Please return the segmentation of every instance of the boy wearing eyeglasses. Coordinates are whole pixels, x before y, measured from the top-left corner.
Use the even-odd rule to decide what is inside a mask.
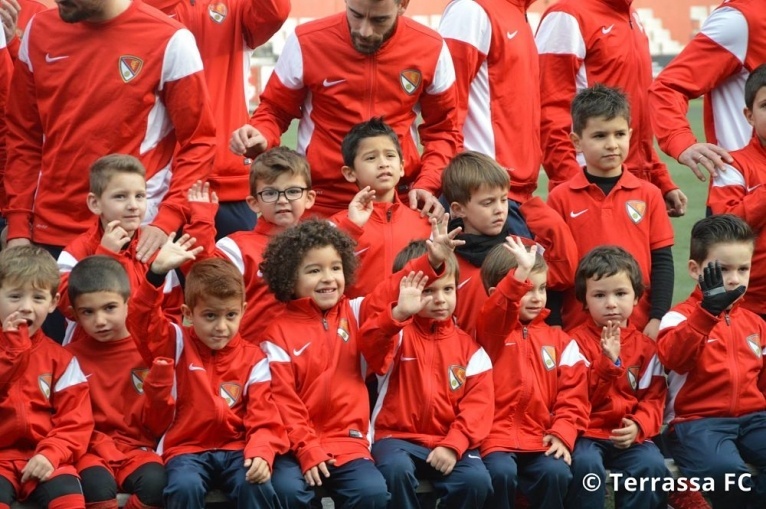
[[[356,184],[360,190],[346,209],[333,215],[330,220],[347,233],[358,243],[354,253],[359,261],[355,282],[346,286],[346,295],[351,299],[369,294],[383,278],[393,273],[394,257],[413,240],[429,239],[431,227],[426,213],[411,208],[398,199],[398,184],[404,173],[402,149],[397,136],[391,127],[384,122],[382,117],[374,117],[353,127],[342,141],[341,149],[344,162],[341,171],[346,180]],[[443,212],[439,210],[436,217],[440,218]]]
[[[299,223],[303,215],[313,206],[316,194],[311,188],[310,168],[304,156],[286,147],[276,147],[259,155],[252,164],[249,178],[251,195],[246,198],[247,204],[259,217],[255,228],[251,231],[240,231],[222,238],[214,244],[215,231],[214,220],[218,205],[218,197],[209,191],[209,184],[198,182],[190,189],[188,196],[191,208],[192,220],[185,231],[197,238],[197,245],[204,248],[204,252],[196,256],[197,261],[210,256],[230,260],[242,273],[245,284],[245,298],[247,303],[240,327],[240,335],[249,341],[259,345],[263,333],[276,316],[283,311],[284,305],[276,300],[265,282],[259,268],[266,245],[272,237]]]

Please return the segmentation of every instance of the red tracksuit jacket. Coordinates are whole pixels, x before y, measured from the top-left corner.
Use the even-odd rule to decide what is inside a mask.
[[[0,332],[0,416],[0,460],[27,460],[36,454],[43,454],[56,469],[62,465],[73,464],[86,450],[94,425],[87,381],[77,361],[72,355],[46,336],[39,330],[29,338],[26,326],[15,332]]]
[[[629,98],[632,133],[625,167],[639,178],[650,181],[660,188],[663,195],[676,188],[665,165],[655,151],[648,106],[648,89],[652,81],[652,63],[647,35],[636,10],[632,8],[633,0],[563,0],[549,7],[542,18],[536,37],[540,60],[542,111],[541,137],[544,154],[543,164],[550,178],[551,188],[567,180],[578,173],[584,161],[576,158],[574,147],[569,137],[572,125],[570,105],[577,92],[598,83],[620,88]]]
[[[367,56],[353,48],[345,12],[321,19],[300,25],[288,40],[261,97],[261,102],[250,121],[266,138],[270,147],[279,145],[281,136],[294,118],[300,118],[297,150],[306,155],[312,171],[312,184],[318,195],[312,212],[328,217],[344,209],[358,191],[355,184],[345,181],[339,171],[343,164],[340,149],[341,142],[352,126],[375,116],[382,116],[398,135],[404,154],[405,176],[401,184],[410,184],[438,195],[441,188],[441,172],[462,143],[457,125],[454,68],[445,43],[436,32],[404,16],[398,18],[393,34],[376,53]],[[419,111],[424,121],[417,128],[424,150],[421,158],[418,149],[418,141],[413,135]]]
[[[667,388],[663,368],[657,356],[655,342],[629,324],[621,329],[620,354],[621,367],[617,367],[601,350],[601,327],[590,321],[568,332],[578,343],[580,350],[589,363],[588,375],[589,399],[591,406],[589,425],[582,436],[598,439],[608,439],[612,434],[612,429],[623,428],[622,419],[626,418],[635,422],[640,429],[635,442],[640,443],[660,433]]]
[[[161,291],[145,279],[133,300],[133,307],[128,317],[128,328],[146,362],[155,357],[168,357],[174,359],[176,367],[176,412],[174,420],[164,437],[162,455],[166,461],[179,454],[196,453],[214,449],[229,450],[244,449],[245,458],[261,457],[271,465],[275,455],[287,452],[287,443],[283,427],[270,390],[271,376],[267,360],[258,347],[246,341],[237,333],[223,349],[213,351],[200,341],[191,327],[181,327],[163,317],[160,309]]]
[[[752,260],[750,278],[747,291],[747,299],[743,300],[742,306],[760,315],[766,315],[766,185],[766,149],[755,135],[744,148],[730,153],[734,160],[733,165],[726,165],[726,171],[718,173],[717,177],[711,180],[707,204],[713,214],[734,214],[745,220],[758,234]]]
[[[661,323],[657,344],[659,359],[668,371],[669,395],[665,419],[671,423],[708,417],[736,417],[758,411],[766,411],[766,373],[763,360],[763,351],[766,346],[766,323],[758,316],[736,303],[732,310],[725,312],[719,317],[714,317],[701,308],[701,292],[698,287],[687,300],[676,306],[666,314]]]
[[[586,361],[580,352],[576,341],[559,329],[547,326],[544,322],[546,310],[529,324],[519,322],[519,300],[533,287],[528,281],[522,284],[514,280],[512,270],[499,284],[482,309],[478,322],[477,339],[492,359],[495,390],[495,415],[491,430],[481,447],[482,455],[500,451],[543,452],[548,448],[543,443],[543,437],[548,434],[558,437],[571,451],[578,435],[586,429],[590,407],[588,396]]]

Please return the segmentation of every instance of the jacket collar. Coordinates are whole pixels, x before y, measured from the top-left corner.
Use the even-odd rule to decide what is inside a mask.
[[[614,189],[622,188],[627,189],[634,189],[639,187],[641,183],[637,177],[636,177],[623,166],[623,172]],[[582,167],[582,171],[577,174],[570,180],[571,189],[585,189],[592,185],[595,186],[595,184],[591,184],[587,179],[585,174],[586,170]]]
[[[438,340],[443,339],[454,333],[455,329],[454,318],[452,317],[446,320],[435,320],[430,318],[426,318],[415,315],[412,317],[414,326],[423,335]]]

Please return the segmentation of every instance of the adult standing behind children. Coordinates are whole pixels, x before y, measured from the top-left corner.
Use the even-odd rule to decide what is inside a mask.
[[[287,42],[261,98],[261,102],[250,122],[232,133],[230,147],[233,152],[251,157],[277,144],[293,119],[300,119],[297,149],[308,158],[317,195],[314,212],[327,217],[344,209],[358,191],[353,183],[345,181],[340,172],[343,162],[340,148],[342,140],[354,124],[382,115],[398,135],[403,150],[405,174],[402,183],[409,185],[409,206],[429,212],[440,208],[434,195],[440,190],[441,172],[461,144],[457,123],[454,68],[446,44],[437,33],[403,15],[410,0],[346,0],[346,11],[299,26]],[[424,121],[417,128],[424,150],[421,158],[414,133],[418,112]]]
[[[703,24],[700,31],[656,78],[649,90],[649,102],[651,121],[661,150],[692,169],[701,181],[705,178],[697,165],[701,166],[713,176],[732,160],[727,151],[741,149],[751,140],[752,130],[742,115],[745,80],[750,72],[766,60],[766,18],[763,14],[763,2],[759,0],[729,0],[718,7]],[[706,143],[698,142],[686,118],[689,100],[706,95],[704,115]]]
[[[168,233],[176,231],[184,222],[185,192],[196,180],[207,178],[215,154],[215,123],[208,102],[200,56],[191,32],[139,0],[104,0],[100,2],[64,0],[58,4],[58,12],[51,10],[38,13],[27,26],[12,82],[13,101],[8,104],[8,163],[4,180],[9,204],[5,212],[9,225],[9,246],[34,242],[46,246],[53,254],[88,228],[90,212],[85,205],[88,190],[87,167],[100,156],[110,153],[135,154],[146,167],[149,208],[136,254],[144,262],[164,243]]]
[[[630,101],[632,134],[629,152],[624,164],[626,169],[635,175],[656,185],[662,192],[670,216],[681,216],[685,213],[687,198],[672,180],[667,168],[655,151],[649,117],[647,92],[652,80],[652,67],[648,39],[637,12],[632,7],[633,0],[563,0],[550,7],[544,14],[536,36],[537,47],[540,54],[542,113],[541,133],[544,156],[543,164],[553,187],[580,173],[585,161],[577,160],[574,148],[569,137],[572,125],[569,107],[577,92],[598,83],[623,89]]]
[[[228,140],[232,130],[247,122],[249,115],[245,86],[250,68],[250,52],[268,41],[280,28],[289,14],[290,0],[228,0],[224,3],[217,0],[148,0],[149,4],[159,8],[185,25],[194,36],[204,64],[204,72],[216,123],[216,154],[212,172],[208,181],[220,200],[215,220],[216,238],[220,239],[237,231],[251,231],[255,226],[257,216],[248,206],[246,198],[249,194],[249,165],[228,150]]]
[[[439,29],[449,48],[455,68],[458,106],[458,124],[464,138],[464,148],[490,156],[509,172],[511,178],[510,199],[518,203],[524,203],[536,189],[541,161],[540,136],[540,97],[538,56],[533,34],[526,17],[527,8],[536,0],[454,0],[447,7],[443,14]]]

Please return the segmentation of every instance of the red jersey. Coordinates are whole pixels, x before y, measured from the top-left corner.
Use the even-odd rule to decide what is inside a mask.
[[[216,142],[217,146],[213,170],[208,180],[221,201],[242,201],[249,195],[249,165],[244,164],[243,159],[229,150],[229,140],[232,131],[247,123],[249,116],[246,87],[250,68],[250,56],[253,50],[265,43],[279,30],[289,14],[290,0],[185,0],[174,2],[168,6],[163,6],[164,0],[149,0],[146,2],[160,8],[181,23],[194,35],[204,66],[205,78],[216,123]]]
[[[729,150],[736,150],[746,146],[754,131],[743,116],[745,82],[750,72],[766,61],[766,18],[763,14],[762,0],[726,0],[704,22],[699,32],[655,79],[649,90],[649,104],[651,121],[660,147],[669,155],[677,159],[684,150],[697,142],[686,116],[690,99],[705,95],[704,122],[706,140]]]
[[[148,205],[146,220],[166,232],[176,231],[185,221],[186,193],[195,181],[206,178],[211,168],[215,150],[215,125],[208,101],[200,56],[191,33],[179,24],[138,0],[133,0],[124,12],[106,23],[65,23],[55,9],[41,12],[28,24],[11,84],[15,100],[9,103],[7,111],[9,163],[6,168],[8,238],[28,238],[37,243],[64,246],[86,230],[91,214],[84,205],[88,190],[88,167],[104,154],[121,153],[137,156],[146,168]],[[76,205],[62,208],[61,203]]]
[[[101,242],[104,232],[101,221],[98,216],[89,230],[76,238],[65,247],[60,254],[57,261],[60,273],[58,309],[69,319],[73,319],[70,308],[72,304],[68,294],[68,278],[75,265],[84,258],[93,255],[105,255],[116,259],[126,270],[132,294],[136,291],[143,279],[150,264],[141,262],[136,255],[136,247],[141,234],[140,230],[136,231],[130,242],[118,253],[112,251],[101,246]],[[166,282],[163,288],[163,309],[167,316],[179,322],[181,321],[181,306],[183,302],[183,290],[176,274],[173,270],[166,277]]]
[[[438,195],[441,188],[441,172],[460,145],[461,137],[457,127],[454,68],[445,43],[436,32],[404,16],[398,17],[393,33],[375,54],[364,54],[353,48],[346,13],[339,14],[299,25],[287,41],[261,97],[261,102],[250,121],[266,138],[269,148],[279,145],[281,135],[295,118],[300,118],[296,150],[306,155],[312,171],[312,187],[318,192],[312,212],[328,217],[346,208],[358,191],[356,185],[343,179],[339,170],[343,165],[340,143],[352,126],[375,116],[382,116],[397,134],[403,150],[405,175],[400,185],[410,184]],[[416,127],[424,152],[420,157],[415,131],[419,111],[424,121]]]
[[[165,319],[160,311],[161,291],[145,279],[132,302],[132,310],[128,317],[128,327],[145,360],[157,357],[168,357],[174,359],[176,367],[176,415],[163,440],[163,457],[166,462],[179,454],[197,453],[209,450],[244,450],[245,458],[262,457],[271,467],[275,455],[287,452],[287,440],[270,390],[271,376],[268,361],[258,347],[244,340],[237,333],[223,349],[212,350],[201,341],[191,327],[182,327]]]
[[[94,425],[87,381],[76,359],[67,351],[47,337],[39,330],[29,337],[27,327],[23,327],[18,331],[0,332],[0,413],[0,460],[28,460],[36,454],[42,454],[56,468],[62,465],[73,464],[86,450]]]
[[[624,417],[635,422],[640,428],[635,442],[640,443],[658,434],[660,430],[667,389],[663,368],[657,356],[655,342],[629,324],[620,330],[620,366],[616,366],[603,352],[601,346],[601,329],[592,320],[568,332],[577,340],[581,352],[589,363],[588,376],[588,396],[591,406],[589,425],[582,436],[597,439],[609,439],[614,429],[625,427],[621,422]]]
[[[427,218],[421,217],[419,211],[410,208],[396,197],[394,203],[374,203],[372,213],[366,224],[361,228],[348,219],[348,210],[341,211],[331,217],[331,221],[351,236],[357,243],[355,251],[359,264],[354,283],[346,287],[345,294],[350,298],[365,296],[373,291],[383,278],[393,273],[393,263],[397,254],[413,240],[424,240],[430,238],[432,228]]]
[[[283,312],[270,325],[260,346],[268,356],[273,377],[272,388],[274,398],[286,427],[291,449],[300,464],[302,473],[324,461],[335,459],[338,466],[360,458],[371,459],[368,437],[370,410],[367,390],[364,382],[361,356],[357,342],[359,299],[352,301],[343,296],[335,306],[323,313],[310,297],[290,301]]]
[[[737,303],[721,317],[713,317],[701,307],[701,292],[698,287],[687,300],[676,306],[661,321],[657,344],[659,359],[668,371],[669,396],[665,416],[666,421],[673,423],[707,417],[737,417],[751,413],[766,410],[766,371],[763,360],[763,353],[766,348],[766,324],[761,318]]]
[[[4,171],[6,160],[6,155],[5,140],[6,130],[5,109],[9,94],[13,65],[12,60],[7,48],[4,31],[0,35],[0,177],[4,176]],[[6,205],[4,186],[0,180],[0,210],[4,209]]]
[[[538,55],[532,31],[526,16],[527,8],[536,0],[452,0],[442,15],[439,31],[448,45],[455,69],[458,104],[458,123],[464,138],[464,149],[481,152],[491,157],[508,170],[511,177],[510,198],[522,203],[530,198],[537,185],[541,160],[540,135],[540,99]]]
[[[590,407],[588,400],[586,361],[580,352],[576,341],[559,329],[544,324],[546,310],[528,324],[519,322],[520,299],[533,287],[529,281],[522,284],[515,280],[512,271],[503,278],[481,310],[477,331],[477,339],[487,352],[492,362],[495,391],[495,414],[490,433],[481,446],[482,456],[498,451],[543,452],[548,448],[543,443],[543,436],[550,434],[556,436],[571,450],[579,433],[586,429]]]
[[[638,263],[646,289],[631,317],[631,323],[641,331],[649,319],[651,290],[650,286],[651,262],[651,251],[673,245],[674,233],[667,214],[662,194],[656,186],[625,171],[609,194],[605,196],[597,185],[588,182],[583,170],[570,180],[552,190],[548,198],[548,204],[559,213],[569,227],[579,249],[578,260],[595,247],[606,244],[618,245],[631,253]],[[564,298],[563,321],[565,329],[571,329],[588,319],[588,313],[582,309],[582,304],[576,301],[573,291],[568,291]]]
[[[452,449],[459,459],[468,449],[476,449],[489,432],[494,406],[494,394],[492,380],[492,365],[485,351],[475,343],[470,336],[455,326],[451,318],[440,321],[413,316],[403,322],[396,321],[391,314],[393,305],[389,305],[367,317],[360,331],[360,345],[370,370],[378,376],[378,398],[372,417],[374,440],[391,437],[411,441],[429,448],[440,446]],[[391,303],[398,299],[400,280],[409,272],[409,268],[391,276],[369,298]],[[437,278],[434,272],[426,267],[426,272]]]
[[[570,107],[573,98],[581,90],[599,83],[624,90],[629,100],[632,133],[628,155],[623,165],[632,173],[642,179],[652,181],[664,194],[679,187],[673,183],[667,168],[655,151],[649,113],[647,92],[652,80],[652,62],[649,50],[649,41],[637,11],[631,7],[634,0],[563,0],[550,6],[543,16],[536,35],[540,61],[542,109],[542,125],[541,134],[545,169],[549,176],[551,188],[566,181],[579,172],[585,160],[576,156],[574,147],[569,137],[572,127]]]
[[[760,315],[766,315],[766,185],[766,149],[761,143],[758,137],[754,136],[745,148],[730,153],[734,160],[732,165],[726,165],[726,171],[718,173],[716,179],[711,179],[707,205],[713,214],[733,214],[742,218],[758,233],[751,265],[751,273],[747,291],[747,299],[743,300],[742,306]]]

